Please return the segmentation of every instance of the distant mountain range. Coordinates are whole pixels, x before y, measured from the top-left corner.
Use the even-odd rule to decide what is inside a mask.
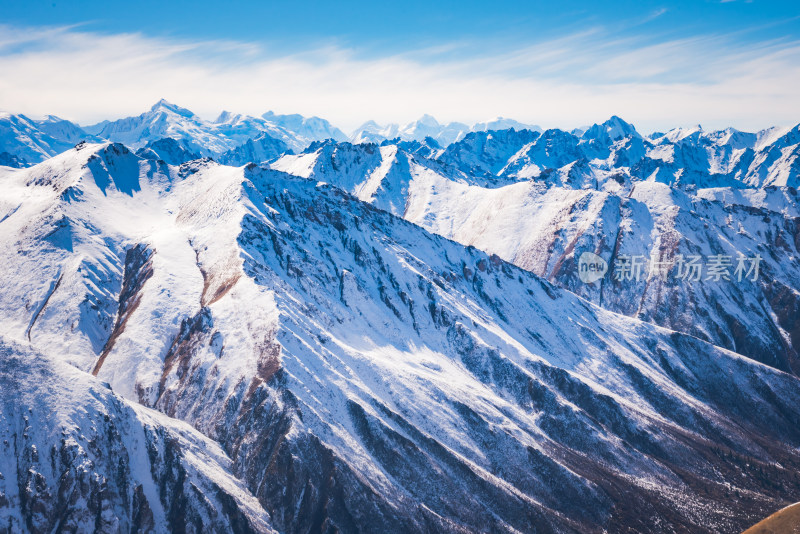
[[[427,136],[445,146],[473,131],[513,128],[541,129],[503,118],[477,124],[472,128],[460,123],[441,125],[429,114],[402,127],[393,124],[383,127],[369,121],[349,136],[323,119],[316,117],[307,118],[297,114],[281,115],[268,111],[258,118],[224,111],[212,122],[202,119],[187,109],[170,103],[162,99],[141,115],[82,127],[52,115],[42,120],[33,120],[21,115],[0,113],[0,164],[17,167],[35,164],[61,152],[81,141],[96,142],[104,140],[123,143],[132,148],[138,149],[166,138],[177,140],[191,153],[197,153],[207,157],[217,157],[240,148],[238,155],[234,152],[222,159],[228,160],[258,154],[268,159],[287,151],[300,152],[313,142],[327,140],[361,142],[381,142],[396,138],[403,141],[423,141]],[[265,153],[253,152],[253,146],[271,146]],[[242,148],[251,140],[251,148]],[[266,136],[273,139],[265,142]]]
[[[800,162],[797,158],[798,128],[771,128],[755,133],[742,132],[731,128],[718,131],[705,131],[700,128],[678,128],[644,137],[630,124],[615,116],[604,123],[569,132],[555,129],[543,132],[541,128],[502,118],[469,126],[459,123],[440,124],[429,114],[402,127],[396,124],[381,126],[372,121],[365,123],[349,137],[322,118],[268,113],[255,117],[224,112],[213,122],[205,121],[188,110],[162,100],[139,116],[103,122],[84,128],[54,116],[35,121],[23,115],[0,114],[0,164],[15,167],[29,166],[66,150],[80,141],[99,142],[104,140],[122,143],[134,149],[149,147],[163,139],[174,139],[186,152],[185,161],[192,156],[210,157],[232,165],[273,160],[286,153],[303,153],[314,143],[324,141],[385,144],[420,143],[429,147],[428,159],[442,159],[465,172],[497,177],[496,183],[536,177],[542,172],[584,162],[597,171],[613,172],[620,169],[638,179],[703,187],[789,185],[796,184]]]

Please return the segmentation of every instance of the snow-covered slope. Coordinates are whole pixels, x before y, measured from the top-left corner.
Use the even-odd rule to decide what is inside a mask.
[[[800,271],[797,264],[800,231],[795,217],[769,207],[756,207],[745,202],[735,205],[693,197],[660,184],[640,183],[629,189],[575,190],[566,179],[557,186],[548,188],[526,182],[494,190],[449,186],[449,193],[430,198],[430,186],[424,187],[409,200],[407,216],[433,231],[494,253],[551,280],[604,307],[707,340],[786,371],[798,373],[800,338],[797,319],[800,309]],[[697,281],[678,278],[678,258],[701,257],[704,264],[717,253],[729,257],[728,280],[709,279],[705,271]],[[616,280],[615,272],[625,256],[638,256],[644,264],[654,257],[665,264],[669,277],[649,276],[646,266],[639,280]],[[601,255],[609,265],[609,273],[602,283],[584,284],[579,278],[577,258],[586,251]],[[759,279],[737,280],[734,272],[739,254],[749,258],[761,256]],[[774,195],[796,206],[797,194],[787,189]]]
[[[377,152],[372,145],[329,144],[324,151],[282,158],[272,168],[334,184],[363,199],[436,233],[497,255],[546,278],[606,308],[704,339],[785,371],[800,372],[800,332],[796,318],[800,312],[800,245],[796,188],[744,184],[732,178],[723,182],[729,186],[699,189],[637,179],[631,169],[614,167],[609,162],[635,158],[647,143],[628,124],[615,117],[605,125],[592,126],[580,137],[554,129],[543,133],[511,130],[470,134],[438,153],[436,162],[388,143]],[[707,280],[704,273],[696,283],[670,275],[667,280],[649,279],[646,267],[639,279],[618,282],[613,279],[621,257],[636,256],[646,263],[653,257],[675,275],[678,259],[700,256],[703,261],[718,254],[728,258],[727,277],[734,276],[740,254],[747,258],[761,257],[758,280]],[[611,267],[604,282],[586,285],[578,278],[577,259],[586,251],[600,254]],[[759,153],[794,149],[792,130],[776,138]],[[715,140],[717,148],[752,142],[753,138],[729,132]],[[654,145],[678,150],[688,162],[699,153],[698,145]],[[714,181],[708,174],[697,182]]]
[[[508,129],[496,131],[480,131],[467,134],[463,139],[448,146],[438,158],[471,175],[483,175],[498,176],[512,157],[539,137],[539,133],[531,130],[523,130]]]
[[[326,184],[253,165],[235,168],[200,159],[177,167],[138,157],[122,145],[84,145],[29,169],[0,171],[5,194],[0,205],[0,245],[13,252],[1,261],[0,327],[4,336],[30,343],[36,350],[93,374],[120,395],[188,423],[219,444],[231,460],[226,469],[241,479],[279,531],[402,532],[553,532],[654,531],[736,532],[786,501],[800,500],[795,473],[800,465],[800,391],[796,378],[698,339],[606,311],[494,256],[435,235]],[[310,172],[371,169],[372,182],[351,176],[360,196],[394,212],[417,180],[430,185],[427,205],[450,188],[468,196],[475,183],[450,179],[393,146],[321,144],[308,153],[278,162]]]
[[[92,532],[105,533],[128,532],[273,532],[266,512],[241,481],[231,475],[232,462],[218,445],[189,426],[134,403],[125,401],[92,376],[51,357],[32,351],[29,347],[2,339],[0,343],[0,441],[0,522],[5,532]]]
[[[171,165],[177,165],[200,158],[200,154],[192,151],[186,147],[184,141],[175,139],[170,137],[166,137],[148,143],[137,151],[137,155],[146,159],[161,160]]]

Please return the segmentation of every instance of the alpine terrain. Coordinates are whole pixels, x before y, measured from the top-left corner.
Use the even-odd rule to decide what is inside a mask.
[[[39,121],[12,114],[0,115],[0,276],[0,532],[115,532],[448,533],[739,532],[800,499],[800,126],[754,133],[685,129],[644,136],[617,116],[581,131],[544,130],[501,118],[476,125],[440,124],[429,115],[407,126],[367,124],[349,137],[323,119],[267,113],[258,118],[225,112],[212,122],[163,100],[141,115],[83,128],[54,117]],[[589,256],[595,280],[580,270]]]

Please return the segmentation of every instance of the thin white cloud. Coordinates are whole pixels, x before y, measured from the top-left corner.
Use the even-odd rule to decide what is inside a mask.
[[[638,24],[644,24],[651,21],[656,19],[662,16],[668,12],[668,9],[663,7],[653,11],[652,13],[640,20]]]
[[[796,89],[800,84],[800,42],[774,41],[745,46],[724,35],[645,43],[642,39],[611,36],[600,27],[515,50],[465,58],[449,46],[378,58],[361,56],[357,51],[334,46],[277,56],[258,44],[221,41],[199,42],[152,38],[139,34],[102,35],[73,28],[0,28],[0,106],[10,111],[38,114],[52,113],[84,123],[138,113],[163,96],[210,119],[223,109],[258,115],[269,109],[322,116],[348,130],[370,118],[382,122],[403,122],[431,112],[441,120],[477,121],[500,115],[549,126],[570,127],[602,120],[616,113],[645,130],[702,122],[705,127],[734,126],[747,129],[800,122],[800,104]]]

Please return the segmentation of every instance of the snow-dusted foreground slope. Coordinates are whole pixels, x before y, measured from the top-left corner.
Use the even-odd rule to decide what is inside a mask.
[[[1,261],[0,334],[45,354],[53,376],[80,377],[82,394],[44,387],[34,391],[76,419],[73,434],[88,436],[86,428],[106,428],[101,409],[85,412],[86,397],[105,399],[144,425],[183,428],[164,417],[186,421],[225,451],[185,460],[229,490],[214,494],[207,482],[194,483],[212,506],[229,494],[255,530],[258,510],[233,477],[240,478],[280,532],[542,532],[661,531],[735,532],[788,502],[800,500],[800,382],[794,377],[692,337],[606,311],[498,258],[439,237],[328,185],[252,165],[236,168],[200,160],[177,167],[138,157],[120,144],[81,146],[34,167],[0,173],[0,246],[9,252]],[[43,416],[38,451],[61,447],[58,416]],[[22,386],[3,409],[3,421],[17,421],[31,405]],[[5,360],[30,367],[41,357],[9,342]],[[165,414],[158,417],[116,399],[101,383],[107,382],[118,395]],[[109,505],[124,510],[132,497],[108,493]],[[3,501],[3,514],[21,514],[21,504]],[[9,462],[26,465],[25,448],[18,448]],[[47,466],[46,483],[64,468]],[[195,445],[204,439],[187,431],[182,435]],[[166,515],[175,509],[169,500],[161,502]],[[376,179],[375,199],[387,183]],[[120,432],[126,450],[136,445]]]
[[[0,339],[0,474],[0,531],[11,533],[24,532],[271,532],[268,515],[240,481],[231,475],[231,461],[218,445],[187,425],[115,396],[106,385],[78,369],[19,344]]]

